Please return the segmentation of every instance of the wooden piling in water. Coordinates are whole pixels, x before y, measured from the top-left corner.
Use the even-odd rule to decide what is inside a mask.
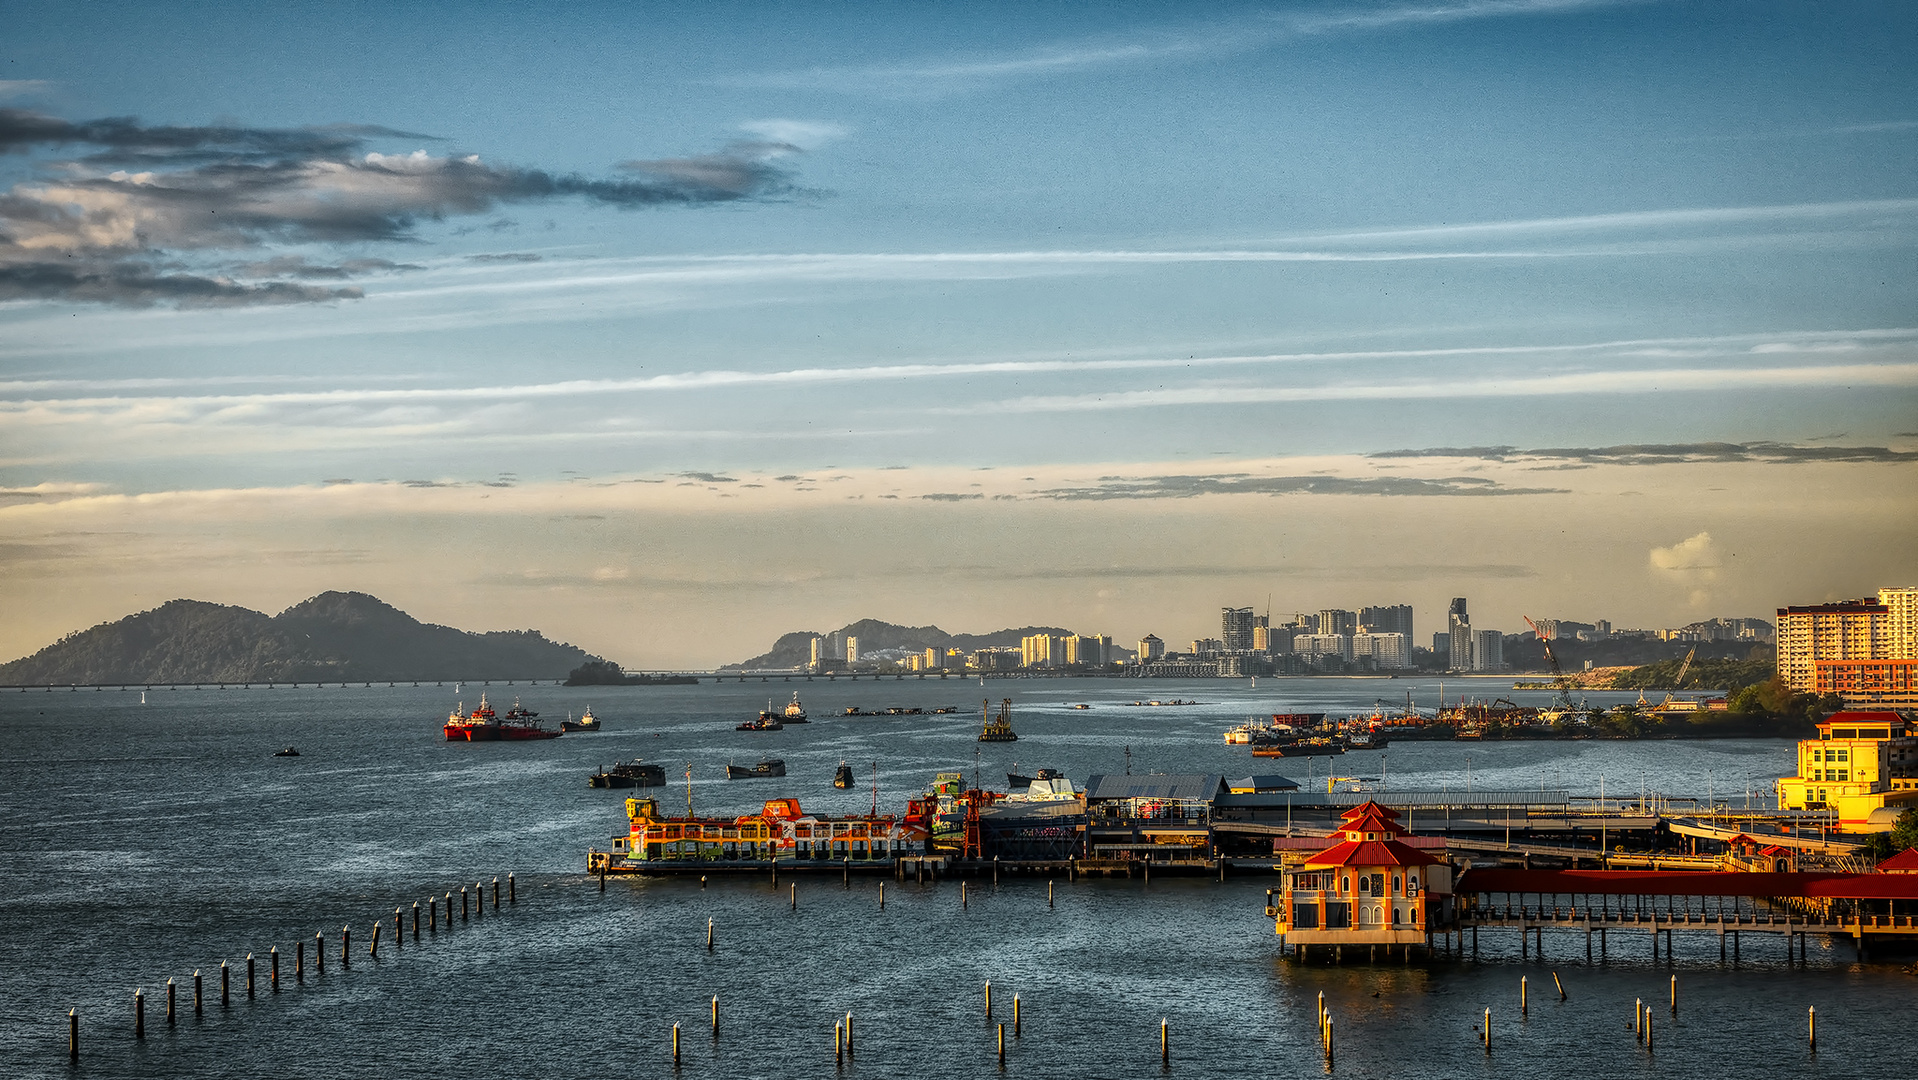
[[[1675,1017],[1678,1012],[1678,985],[1675,973],[1670,978],[1670,1014]]]
[[[1013,1004],[1013,1032],[1016,1038],[1021,1034],[1021,1000],[1019,995],[1015,993]]]
[[[714,921],[712,917],[709,917],[706,932],[706,947],[709,952],[714,951]]]
[[[680,1023],[674,1022],[672,1029],[672,1055],[675,1068],[680,1064]]]
[[[136,988],[134,995],[135,1029],[135,1040],[144,1040],[144,997],[143,988]]]
[[[251,999],[256,996],[255,985],[255,966],[254,955],[249,952],[246,957],[246,984],[247,996]]]
[[[1162,1017],[1161,1028],[1161,1039],[1162,1065],[1169,1065],[1169,1020]]]
[[[500,881],[496,875],[492,880],[492,897],[494,910],[497,912],[500,905]]]
[[[79,1058],[79,1024],[76,1008],[70,1008],[69,1015],[69,1057],[71,1062],[77,1062]]]
[[[275,944],[270,951],[270,985],[272,992],[277,994],[280,990],[279,969],[279,955]]]
[[[420,906],[417,901],[412,904],[412,933],[413,939],[417,942],[420,936]]]
[[[350,926],[343,926],[340,942],[340,962],[343,970],[350,970]]]
[[[1636,1041],[1643,1041],[1643,1029],[1642,1025],[1644,1009],[1642,999],[1635,999],[1633,1029]]]
[[[1811,1051],[1815,1053],[1816,1045],[1816,1013],[1815,1006],[1810,1006],[1808,1010],[1808,1046]]]
[[[469,900],[467,888],[463,886],[461,896],[461,922],[469,921]],[[601,891],[604,891],[605,880],[604,867],[602,863],[601,884]]]
[[[1325,1019],[1324,1032],[1324,1053],[1328,1067],[1333,1063],[1334,1055],[1334,1035],[1333,1022],[1329,1016]]]
[[[1048,899],[1048,908],[1054,907],[1054,880],[1048,879],[1048,889],[1047,893]]]
[[[962,909],[969,906],[967,888],[967,883],[962,880],[961,885]]]
[[[1003,1069],[1005,1061],[1005,1025],[1002,1023],[997,1025],[997,1039],[998,1063]]]
[[[166,1021],[170,1027],[176,1024],[176,990],[174,978],[169,977],[166,984],[166,1005],[165,1009]]]
[[[324,975],[325,956],[323,932],[315,932],[316,975]]]
[[[1492,1047],[1492,1038],[1489,1006],[1483,1012],[1483,1032],[1484,1050],[1487,1055],[1491,1055]]]
[[[711,999],[711,1025],[713,1038],[717,1039],[719,1032],[719,998],[715,994]]]
[[[1653,1033],[1651,1009],[1649,1005],[1645,1007],[1644,1026],[1644,1044],[1649,1053],[1653,1048]]]
[[[790,909],[796,911],[796,883],[789,883],[789,897]]]
[[[833,1043],[836,1062],[843,1062],[843,1037],[842,1026],[839,1022],[835,1022]]]
[[[1554,970],[1553,975],[1555,986],[1560,996],[1561,1001],[1566,1001],[1566,995],[1558,974]]]
[[[1521,976],[1520,996],[1521,1008],[1521,1016],[1528,1016],[1529,1012],[1528,1003],[1528,976]]]
[[[508,894],[508,904],[516,904],[515,878],[510,872],[507,878]]]
[[[298,939],[296,943],[296,955],[295,972],[296,982],[303,984],[304,980],[304,958],[305,948],[303,939]]]
[[[846,1012],[844,1022],[845,1050],[850,1057],[854,1052],[853,1023],[852,1012]]]
[[[202,976],[199,969],[195,969],[193,976],[194,984],[194,1003],[196,1016],[203,1015],[202,990]]]
[[[372,959],[377,959],[382,923],[376,921],[373,926],[369,947],[369,953]]]
[[[223,1009],[230,1007],[230,970],[227,962],[223,960],[221,966],[220,978],[221,984],[221,1005]]]
[[[476,882],[474,887],[475,899],[475,918],[483,917],[485,908],[485,892],[483,882]]]
[[[445,894],[445,908],[446,912],[445,921],[449,930],[451,929],[453,924],[452,911],[452,900],[450,890],[447,890]]]
[[[879,884],[879,908],[883,911],[885,904],[885,884],[882,880]]]
[[[992,993],[991,982],[988,978],[984,985],[984,998],[985,1016],[989,1021],[992,1016]]]

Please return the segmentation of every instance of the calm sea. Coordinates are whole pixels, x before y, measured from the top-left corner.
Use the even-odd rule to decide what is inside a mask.
[[[1653,967],[1649,943],[1618,936],[1604,965],[1585,964],[1582,937],[1548,938],[1546,962],[1520,963],[1515,939],[1481,933],[1481,963],[1299,969],[1282,960],[1262,906],[1269,879],[1059,882],[1050,909],[1043,880],[991,883],[915,885],[869,880],[800,877],[796,913],[781,880],[614,880],[604,894],[581,871],[584,850],[623,830],[622,792],[587,789],[585,775],[617,760],[659,761],[674,782],[660,797],[683,807],[688,764],[698,812],[742,812],[777,794],[832,813],[880,805],[896,812],[941,769],[968,769],[996,787],[1009,769],[1062,768],[1072,777],[1131,770],[1248,773],[1288,767],[1222,744],[1221,732],[1252,714],[1437,702],[1427,680],[1269,680],[1229,683],[1062,680],[761,683],[614,689],[486,687],[502,709],[517,696],[551,722],[591,705],[607,730],[540,743],[453,745],[441,740],[440,719],[479,686],[255,689],[0,694],[0,1076],[190,1077],[995,1077],[995,1028],[1020,994],[1024,1033],[1009,1046],[1004,1075],[1128,1078],[1159,1074],[1159,1022],[1170,1022],[1173,1076],[1322,1076],[1312,1006],[1324,990],[1339,1034],[1334,1076],[1906,1076],[1918,1075],[1908,1018],[1918,987],[1904,957],[1857,965],[1848,946],[1814,943],[1809,971],[1786,968],[1783,945],[1748,940],[1739,971],[1719,965],[1715,938],[1681,939],[1675,968]],[[1406,742],[1337,760],[1338,771],[1402,789],[1567,787],[1579,793],[1656,791],[1740,802],[1792,763],[1789,741],[1438,744]],[[515,908],[366,957],[372,923],[401,906],[511,872],[519,884]],[[798,688],[817,721],[774,733],[735,733],[731,725]],[[1013,697],[1018,743],[975,743],[981,698]],[[724,781],[723,765],[784,757],[785,781]],[[847,707],[950,706],[950,716],[834,718]],[[1635,997],[1655,1003],[1655,1050],[1643,1051],[1628,1028]],[[855,1056],[835,1064],[833,1022],[854,1013]],[[82,1014],[82,1063],[68,1068],[65,1014]],[[147,1039],[132,1039],[132,992],[147,991]],[[1447,682],[1447,693],[1495,697],[1508,684]],[[164,983],[179,980],[182,1018],[165,1024]],[[206,972],[207,1011],[192,1015],[190,974]],[[266,953],[282,950],[282,992],[266,989]],[[294,941],[309,942],[307,982],[291,980]],[[216,1003],[220,961],[233,965],[233,1004]],[[244,956],[259,958],[260,995],[244,996]],[[326,975],[311,973],[314,932],[330,943]],[[1485,1055],[1473,1025],[1493,1009],[1493,1053]],[[1127,708],[1122,702],[1151,697],[1200,702],[1173,708]],[[339,969],[337,935],[352,925],[353,968]],[[861,779],[852,792],[829,786],[842,759]],[[1819,1049],[1806,1052],[1806,1009],[1819,1009]],[[1676,1020],[1664,1006],[1674,971],[1682,994]],[[1520,976],[1530,976],[1531,1014],[1518,1013]],[[670,1060],[673,1022],[682,1024],[682,1062]],[[720,997],[722,1032],[710,1035],[711,996]],[[982,986],[991,979],[996,1017],[984,1016]],[[1570,1000],[1546,991],[1557,970]]]

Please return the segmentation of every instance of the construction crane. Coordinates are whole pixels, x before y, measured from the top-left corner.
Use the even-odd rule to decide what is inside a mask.
[[[1687,673],[1697,651],[1696,644],[1689,651],[1680,668],[1672,689],[1667,694],[1666,699],[1654,708],[1661,710],[1668,709],[1673,705],[1677,691],[1682,687]]]
[[[1527,616],[1521,616],[1533,631],[1540,642],[1558,691],[1556,705],[1567,715],[1577,710],[1570,694],[1575,682],[1565,673],[1552,647],[1550,639],[1540,627]]]

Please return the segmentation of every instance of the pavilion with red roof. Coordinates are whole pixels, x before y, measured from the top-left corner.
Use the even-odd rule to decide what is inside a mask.
[[[1282,898],[1274,906],[1277,931],[1300,959],[1309,958],[1310,945],[1330,945],[1338,958],[1346,945],[1404,946],[1408,959],[1413,945],[1431,949],[1431,923],[1450,921],[1453,868],[1446,859],[1406,842],[1398,812],[1370,800],[1344,813],[1332,846],[1282,867]]]

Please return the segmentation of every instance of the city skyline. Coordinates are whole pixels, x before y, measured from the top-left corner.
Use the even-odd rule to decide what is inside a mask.
[[[1918,76],[1904,53],[1918,14],[1889,4],[1749,12],[1687,2],[1327,0],[1278,8],[1214,3],[1171,12],[989,4],[948,11],[731,5],[686,12],[588,4],[532,14],[514,6],[16,6],[0,88],[0,562],[8,583],[0,659],[180,596],[274,611],[327,589],[368,591],[430,621],[479,630],[533,627],[638,667],[713,667],[790,629],[869,618],[979,630],[1058,623],[1125,642],[1150,631],[1174,646],[1220,633],[1214,610],[1412,604],[1421,638],[1443,627],[1450,597],[1470,596],[1474,625],[1522,633],[1524,615],[1653,627],[1842,600],[1918,579],[1918,336],[1911,257],[1918,246]]]

